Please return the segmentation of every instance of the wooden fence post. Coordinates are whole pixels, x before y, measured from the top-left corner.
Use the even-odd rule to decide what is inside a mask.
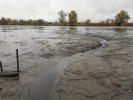
[[[3,68],[1,60],[0,63],[1,72],[3,72]]]
[[[17,72],[21,72],[19,70],[19,58],[18,53],[18,49],[16,49],[16,53],[17,65]]]

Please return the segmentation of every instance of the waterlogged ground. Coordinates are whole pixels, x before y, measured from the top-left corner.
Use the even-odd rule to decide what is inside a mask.
[[[60,77],[60,79],[56,88],[56,92],[58,93],[58,99],[56,100],[133,100],[133,38],[132,36],[133,32],[132,28],[114,28],[115,33],[111,31],[110,28],[101,28],[99,29],[103,29],[102,33],[97,31],[98,34],[93,35],[91,36],[106,40],[106,44],[102,47],[85,53],[75,55],[70,58],[69,64],[67,64],[63,74]],[[105,35],[107,31],[108,35]]]
[[[99,40],[94,41],[89,37],[87,36],[86,38],[86,35],[88,31],[86,27],[56,27],[30,26],[0,26],[0,59],[3,63],[3,66],[5,70],[14,70],[15,66],[16,68],[15,50],[18,49],[19,49],[20,64],[21,68],[19,69],[23,70],[26,68],[38,66],[43,66],[44,60],[44,58],[50,58],[56,56],[67,56],[75,54],[80,52],[84,52],[91,48],[91,44],[93,45],[94,44],[101,45],[99,42]],[[92,47],[95,48],[95,47],[96,46]]]
[[[50,100],[51,98],[53,86],[57,95],[58,100],[121,100],[132,100],[133,87],[132,66],[133,39],[133,28],[131,27],[68,27],[32,26],[0,26],[0,60],[3,64],[4,71],[12,71],[16,70],[16,59],[15,50],[19,48],[20,66],[21,71],[19,79],[10,79],[0,78],[0,100],[8,100],[12,98],[14,100],[22,95],[27,98],[22,100],[34,100],[38,98],[42,100],[46,97],[46,99]],[[27,94],[23,94],[24,86],[29,91],[30,96],[27,96]],[[55,80],[61,72],[62,72],[56,83],[58,85],[54,86],[53,84]],[[37,88],[40,93],[40,95],[37,94]],[[47,75],[42,74],[47,72]],[[63,72],[62,73],[63,68],[65,68]],[[31,87],[29,89],[29,83]],[[44,91],[41,89],[47,89]],[[41,85],[44,83],[46,85]],[[50,88],[45,88],[49,86]],[[48,93],[42,93],[47,92]]]
[[[17,79],[9,79],[1,78],[0,81],[0,86],[1,90],[0,91],[1,99],[7,99],[12,97],[13,99],[18,96],[21,96],[21,89],[22,91],[25,86],[28,86],[27,87],[38,79],[38,76],[43,76],[43,73],[47,72],[52,69],[53,71],[53,67],[55,70],[58,63],[60,60],[77,53],[83,52],[100,47],[101,45],[102,47],[103,40],[99,39],[94,41],[94,39],[90,37],[86,36],[88,29],[85,28],[87,27],[53,27],[33,26],[0,26],[0,61],[2,61],[4,71],[16,71],[16,57],[15,50],[17,49],[19,50],[20,68],[21,73],[20,74],[19,80]],[[54,76],[54,71],[53,74]],[[51,85],[53,84],[52,82]]]

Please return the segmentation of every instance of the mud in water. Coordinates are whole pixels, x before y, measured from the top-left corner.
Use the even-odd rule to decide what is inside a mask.
[[[50,27],[30,26],[0,26],[0,36],[1,34],[0,41],[0,61],[2,61],[4,71],[15,71],[16,69],[16,60],[15,49],[19,49],[20,69],[20,74],[19,78],[15,79],[15,81],[11,78],[0,78],[0,99],[5,100],[11,98],[14,100],[17,97],[21,96],[21,92],[25,86],[26,87],[27,87],[34,82],[36,82],[39,77],[40,76],[44,73],[56,67],[58,63],[58,62],[63,59],[67,57],[81,52],[85,52],[102,46],[102,40],[98,39],[91,38],[91,36],[87,36],[86,33],[85,27]]]
[[[15,48],[19,48],[20,66],[21,73],[19,78],[6,78],[0,78],[0,100],[9,100],[9,98],[12,100],[18,99],[25,91],[29,86],[34,87],[33,83],[39,83],[38,79],[43,76],[45,72],[51,72],[55,68],[60,75],[65,65],[65,69],[58,79],[54,94],[56,93],[57,100],[73,100],[71,99],[80,100],[115,100],[127,98],[127,100],[132,100],[132,53],[133,28],[129,27],[120,28],[118,27],[57,27],[23,26],[0,26],[0,33],[1,34],[0,41],[0,48],[1,46],[0,55],[0,59],[3,63],[4,71],[12,71],[16,70]],[[44,83],[47,85],[52,85],[53,80],[51,80],[51,83]],[[54,97],[51,92],[47,97],[52,96]],[[52,74],[54,76],[54,70]],[[43,80],[45,81],[45,76]]]
[[[56,91],[58,95],[58,99],[56,100],[133,100],[133,66],[133,41],[132,43],[133,37],[128,35],[128,31],[124,32],[126,31],[122,29],[115,29],[115,31],[118,30],[116,34],[114,36],[100,35],[97,34],[92,36],[103,39],[105,39],[107,42],[105,46],[82,54],[78,54],[71,57],[70,60],[69,64],[64,70],[64,75],[63,73],[56,87]]]

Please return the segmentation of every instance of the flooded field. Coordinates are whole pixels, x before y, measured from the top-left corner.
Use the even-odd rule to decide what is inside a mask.
[[[16,70],[16,59],[15,50],[19,48],[20,66],[21,73],[20,77],[19,84],[17,79],[14,84],[10,79],[8,85],[6,80],[0,81],[0,87],[8,86],[3,91],[3,94],[0,89],[0,93],[2,100],[9,99],[5,97],[15,97],[19,95],[21,98],[21,92],[17,92],[16,88],[22,88],[19,90],[23,90],[23,86],[28,86],[30,81],[33,85],[28,89],[32,90],[31,95],[37,94],[33,89],[38,87],[38,83],[40,87],[37,90],[42,92],[39,96],[41,98],[38,100],[43,100],[43,95],[49,100],[51,96],[50,94],[53,88],[47,88],[48,93],[44,93],[41,89],[43,87],[52,87],[58,73],[62,72],[62,73],[56,86],[54,86],[56,91],[58,100],[117,100],[116,98],[123,100],[120,98],[132,98],[132,89],[133,83],[132,76],[133,70],[132,72],[133,45],[133,27],[73,27],[65,26],[67,27],[55,26],[0,26],[0,60],[3,64],[4,71],[12,71]],[[32,97],[32,100],[38,99],[38,94],[37,96]],[[48,76],[45,78],[43,73],[47,73]],[[8,92],[11,86],[12,86],[13,90]],[[24,94],[26,98],[28,94]],[[41,82],[46,85],[41,85]],[[27,98],[22,100],[28,100]],[[41,78],[36,78],[39,76]],[[48,78],[51,77],[49,81]],[[46,83],[45,80],[49,82]],[[130,92],[130,94],[127,93]]]
[[[131,28],[118,28],[108,27],[110,28],[102,27],[103,28],[95,27],[50,27],[44,26],[46,27],[40,26],[0,26],[0,59],[3,63],[5,71],[6,70],[13,70],[16,66],[15,49],[19,49],[20,61],[21,70],[25,69],[26,68],[38,66],[43,66],[44,59],[46,58],[50,58],[56,56],[70,56],[74,54],[80,53],[84,53],[85,51],[89,51],[89,49],[94,48],[95,48],[95,46],[93,47],[89,46],[95,44],[101,46],[100,42],[101,43],[105,41],[102,39],[93,40],[96,38],[91,38],[90,35],[98,35],[103,36],[101,35],[107,36],[111,36],[120,37],[118,36],[132,37],[132,33],[133,29]]]
[[[15,50],[18,49],[19,49],[19,53],[21,70],[23,70],[26,68],[38,66],[43,66],[44,60],[55,56],[67,56],[82,52],[88,51],[90,47],[90,45],[93,39],[90,39],[90,37],[87,37],[87,34],[92,33],[93,29],[90,29],[86,27],[52,27],[34,26],[0,26],[0,59],[3,63],[4,66],[3,66],[5,70],[14,70],[14,69],[16,66],[16,59]],[[98,40],[97,39],[96,44],[99,45],[101,44],[97,42],[100,40]]]

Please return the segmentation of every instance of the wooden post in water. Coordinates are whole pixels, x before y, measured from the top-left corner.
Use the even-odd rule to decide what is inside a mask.
[[[0,60],[0,64],[1,72],[3,72],[2,62]]]
[[[17,72],[19,72],[19,58],[18,53],[18,49],[16,49],[16,53],[17,65]]]

